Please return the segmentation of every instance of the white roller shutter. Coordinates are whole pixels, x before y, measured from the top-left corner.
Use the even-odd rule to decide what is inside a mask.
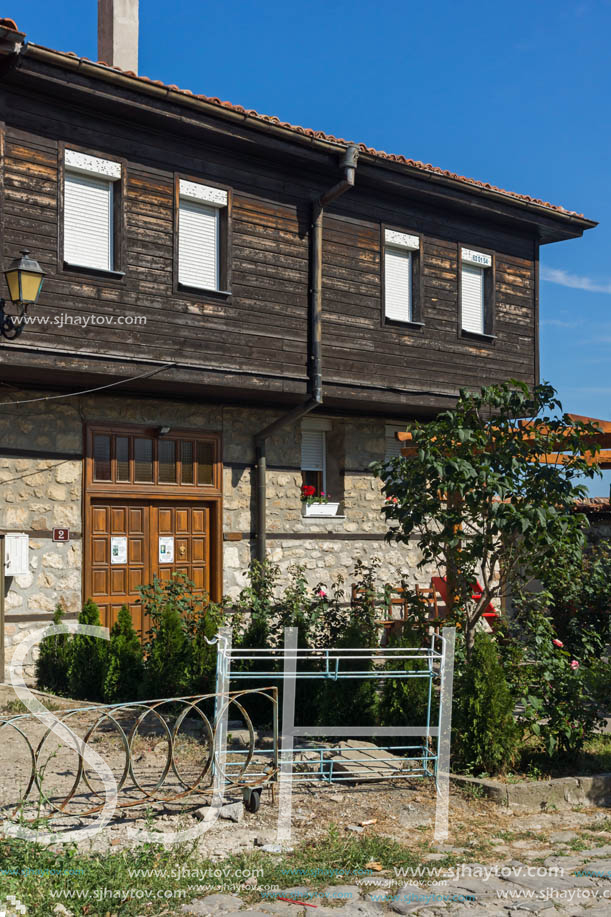
[[[113,270],[113,200],[112,181],[88,175],[67,172],[65,176],[64,203],[64,261],[71,264],[104,270]]]
[[[179,213],[179,282],[184,285],[209,289],[219,289],[219,212],[217,207],[211,206],[192,200],[181,198]]]
[[[393,458],[402,456],[401,455],[402,444],[396,439],[395,434],[397,432],[401,432],[405,430],[405,426],[386,425],[385,430],[385,461],[389,461]]]
[[[484,289],[484,269],[470,264],[463,263],[461,274],[462,329],[474,333],[484,334],[485,330],[484,309],[485,302]]]
[[[303,429],[301,436],[301,469],[304,471],[319,471],[324,472],[325,466],[325,434],[323,431],[307,430]]]
[[[389,319],[399,321],[412,321],[412,253],[408,250],[390,247],[386,247],[384,256],[385,262],[385,316]]]

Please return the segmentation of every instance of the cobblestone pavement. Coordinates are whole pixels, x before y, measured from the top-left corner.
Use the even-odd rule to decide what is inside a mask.
[[[542,862],[539,858],[523,857],[496,864],[466,863],[451,867],[452,877],[427,884],[414,882],[389,888],[351,885],[336,885],[315,891],[303,885],[284,889],[255,905],[246,905],[238,896],[221,894],[211,895],[183,906],[181,913],[195,917],[248,917],[308,917],[375,917],[379,915],[399,915],[416,914],[420,917],[484,917],[496,915],[510,917],[528,912],[553,917],[611,917],[611,844],[574,853],[547,856]]]
[[[611,917],[611,820],[607,809],[592,809],[561,812],[511,814],[498,809],[478,811],[478,799],[471,802],[474,820],[479,819],[478,831],[462,831],[463,848],[456,846],[461,832],[451,832],[452,844],[421,843],[413,832],[401,840],[420,851],[421,866],[401,874],[395,869],[386,869],[355,884],[333,885],[326,887],[298,885],[264,893],[269,896],[249,905],[235,894],[213,894],[183,906],[182,914],[194,916],[245,917],[367,917],[414,914],[420,917],[517,917],[529,912],[547,917]]]

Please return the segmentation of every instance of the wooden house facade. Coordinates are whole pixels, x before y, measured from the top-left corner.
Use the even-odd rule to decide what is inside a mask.
[[[4,625],[8,640],[48,621],[58,600],[74,615],[84,597],[94,597],[109,625],[125,601],[138,619],[137,586],[180,569],[216,599],[239,588],[250,558],[268,556],[286,571],[292,563],[305,563],[311,584],[350,570],[355,557],[381,556],[387,578],[416,567],[416,549],[385,546],[379,491],[367,465],[395,451],[394,431],[412,417],[429,417],[453,404],[460,389],[515,378],[533,384],[538,378],[538,270],[540,245],[581,236],[594,223],[575,213],[397,156],[386,154],[141,77],[132,71],[44,48],[27,39],[9,19],[0,22],[0,242],[4,266],[26,248],[45,271],[44,287],[18,338],[0,341],[0,531],[28,533],[31,564],[27,572],[7,581]],[[328,509],[303,509],[302,483],[328,495]],[[69,529],[69,541],[53,541],[54,529]]]

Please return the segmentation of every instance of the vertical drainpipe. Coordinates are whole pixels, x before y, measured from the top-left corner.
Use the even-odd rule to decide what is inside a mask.
[[[276,431],[300,419],[323,403],[322,366],[322,244],[324,207],[354,186],[358,152],[356,145],[350,145],[345,150],[340,161],[340,167],[343,171],[343,178],[320,197],[314,201],[312,206],[309,329],[309,349],[308,364],[309,392],[308,399],[279,418],[257,433],[254,438],[256,459],[256,557],[261,564],[265,560],[267,551],[266,528],[266,440]]]

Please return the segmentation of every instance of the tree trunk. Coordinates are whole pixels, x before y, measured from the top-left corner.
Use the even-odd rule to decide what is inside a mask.
[[[470,661],[473,649],[476,629],[476,623],[472,623],[467,613],[465,616],[465,642],[467,661]]]

